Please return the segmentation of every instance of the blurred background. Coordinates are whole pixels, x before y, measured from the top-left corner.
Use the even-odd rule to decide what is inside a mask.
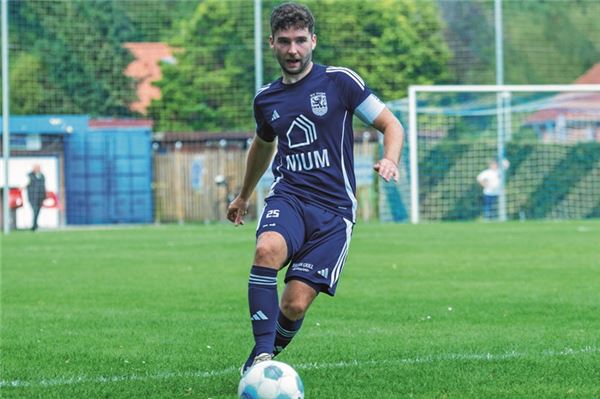
[[[268,48],[270,10],[280,1],[222,0],[11,0],[7,1],[10,134],[8,178],[10,217],[12,228],[28,228],[33,220],[25,188],[31,166],[39,163],[46,178],[47,197],[40,215],[41,228],[83,224],[223,222],[227,204],[240,188],[246,150],[254,135],[252,102],[256,87],[279,77],[279,69]],[[371,0],[306,0],[316,17],[317,48],[313,56],[319,64],[346,66],[358,72],[377,95],[390,106],[408,130],[407,99],[409,85],[480,85],[497,83],[497,44],[498,4],[501,12],[502,83],[515,85],[600,84],[600,3],[596,0]],[[483,220],[481,188],[475,178],[498,154],[498,136],[502,135],[502,157],[511,162],[503,177],[506,202],[502,220],[600,218],[600,91],[584,93],[512,93],[503,113],[508,129],[499,134],[496,94],[456,93],[421,95],[418,104],[418,198],[422,220]],[[381,151],[379,134],[355,120],[355,154],[360,220],[408,222],[411,205],[410,191],[409,144],[405,145],[400,183],[384,184],[374,177],[370,167]],[[268,172],[260,183],[251,210],[254,217],[271,182]]]

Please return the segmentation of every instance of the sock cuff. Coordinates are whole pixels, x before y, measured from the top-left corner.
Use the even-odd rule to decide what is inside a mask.
[[[253,266],[250,273],[249,280],[249,285],[254,286],[258,288],[260,286],[264,288],[273,289],[277,290],[277,270],[264,267],[257,266]]]
[[[278,272],[276,269],[274,269],[266,267],[253,265],[250,272],[251,274],[252,275],[264,277],[276,277]]]
[[[304,319],[304,317],[295,321],[288,319],[280,309],[278,316],[277,325],[278,330],[280,329],[286,332],[295,332],[300,329]]]

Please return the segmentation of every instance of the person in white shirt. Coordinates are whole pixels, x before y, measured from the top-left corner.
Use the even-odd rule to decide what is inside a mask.
[[[489,162],[489,167],[481,172],[477,177],[477,182],[483,187],[483,217],[486,221],[498,219],[498,197],[500,193],[501,185],[501,176],[497,161],[493,160]],[[509,162],[505,159],[503,162],[503,169],[506,170],[509,166]]]

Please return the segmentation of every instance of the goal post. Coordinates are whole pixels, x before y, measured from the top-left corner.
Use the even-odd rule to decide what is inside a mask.
[[[567,85],[430,85],[410,86],[408,100],[394,110],[408,120],[408,167],[410,194],[410,223],[424,221],[478,219],[480,215],[474,204],[482,205],[476,176],[489,162],[498,164],[499,186],[493,220],[556,218],[579,218],[598,217],[600,212],[600,155],[600,84],[571,84]],[[438,175],[425,175],[434,170]]]

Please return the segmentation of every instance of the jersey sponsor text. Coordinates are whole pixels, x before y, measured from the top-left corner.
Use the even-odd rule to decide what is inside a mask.
[[[295,172],[298,171],[306,171],[328,167],[330,166],[329,155],[327,149],[323,149],[310,152],[297,153],[286,155],[286,165],[287,169]]]

